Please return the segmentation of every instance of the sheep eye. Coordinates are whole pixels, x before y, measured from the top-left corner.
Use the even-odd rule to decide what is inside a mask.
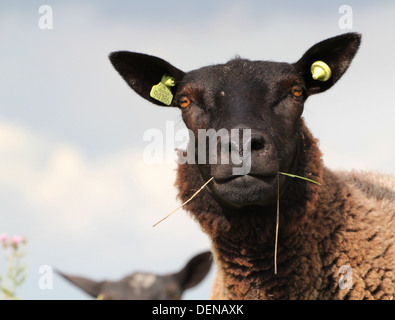
[[[303,94],[303,88],[300,86],[294,86],[291,90],[292,95],[296,97],[301,97]]]
[[[178,103],[180,104],[178,105],[182,108],[185,108],[189,106],[191,102],[186,96],[184,96],[180,98]]]

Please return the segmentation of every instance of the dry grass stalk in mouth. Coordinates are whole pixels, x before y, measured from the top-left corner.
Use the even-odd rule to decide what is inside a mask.
[[[211,177],[202,187],[191,196],[188,200],[183,203],[169,214],[165,217],[153,225],[153,227],[157,226],[160,223],[166,219],[171,215],[188,203],[199,193],[203,190],[206,185],[214,179],[214,177]]]
[[[274,259],[274,274],[277,274],[277,254],[278,242],[279,220],[280,211],[279,208],[279,199],[280,189],[279,178],[278,181],[277,203],[276,222],[275,238]],[[188,203],[199,193],[204,189],[204,187],[214,179],[214,177],[212,177],[198,190],[186,201],[166,216],[153,225],[153,227],[157,226],[160,223],[165,220],[178,210]],[[293,178],[297,178],[302,179],[316,184],[320,184],[319,183],[313,180],[303,177],[296,175],[280,172],[278,172],[278,177],[280,174]]]

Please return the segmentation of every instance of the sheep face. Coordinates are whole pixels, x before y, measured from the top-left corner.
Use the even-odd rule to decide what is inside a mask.
[[[186,74],[178,89],[175,100],[182,110],[182,117],[187,127],[193,131],[195,140],[195,160],[204,179],[215,178],[209,187],[221,203],[232,206],[242,206],[255,204],[266,205],[274,201],[277,190],[277,171],[289,172],[296,154],[297,141],[300,137],[298,123],[303,110],[303,104],[307,96],[304,80],[293,65],[285,63],[266,62],[235,59],[225,64],[207,67]],[[214,140],[203,134],[213,130]],[[211,141],[215,143],[214,154],[210,154]],[[243,169],[240,174],[235,173],[235,169]],[[186,101],[190,104],[186,107],[181,106]]]
[[[137,272],[125,277],[118,281],[96,281],[83,277],[65,274],[58,271],[61,276],[93,297],[105,300],[157,300],[180,299],[184,291],[197,285],[205,278],[211,268],[212,260],[211,252],[204,252],[195,256],[178,272],[165,275],[159,275],[143,272]]]
[[[159,276],[148,273],[136,273],[117,282],[106,281],[102,282],[101,291],[98,296],[100,299],[107,300],[152,300],[179,299],[183,292],[182,288],[176,281],[173,276]]]
[[[161,276],[148,273],[135,273],[122,279],[119,281],[95,281],[84,277],[62,274],[63,277],[93,297],[102,300],[151,300],[180,299],[183,292],[183,289],[176,279],[174,275]]]
[[[193,162],[197,164],[204,181],[214,177],[209,187],[217,201],[223,205],[238,208],[252,205],[269,206],[275,203],[278,182],[281,189],[285,187],[285,179],[277,175],[278,171],[293,173],[294,167],[303,144],[303,137],[300,131],[300,121],[305,101],[309,95],[327,90],[342,76],[351,62],[360,44],[360,34],[349,33],[322,41],[308,50],[298,62],[292,64],[263,61],[253,61],[237,58],[224,64],[205,67],[186,73],[176,68],[164,60],[143,54],[127,52],[116,52],[109,55],[112,64],[129,85],[141,96],[158,105],[165,105],[150,95],[150,91],[165,75],[173,77],[175,81],[169,89],[174,97],[171,102],[171,106],[181,108],[183,121],[193,134],[194,152]],[[310,66],[317,61],[324,61],[329,67],[332,75],[327,79],[313,79]],[[214,133],[215,147],[211,149],[210,143],[206,143],[212,136],[200,134],[210,130]],[[211,158],[215,154],[215,161]]]

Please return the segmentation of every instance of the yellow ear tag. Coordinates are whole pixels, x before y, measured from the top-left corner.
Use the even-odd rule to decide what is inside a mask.
[[[174,78],[170,76],[164,75],[161,80],[162,81],[158,84],[153,86],[150,93],[150,97],[151,97],[161,102],[166,105],[170,105],[172,102],[173,96],[171,91],[170,88],[171,87],[175,85],[175,80]]]
[[[322,81],[323,82],[329,80],[331,76],[331,71],[330,67],[324,62],[322,61],[316,61],[311,65],[311,69],[312,77],[314,80]]]

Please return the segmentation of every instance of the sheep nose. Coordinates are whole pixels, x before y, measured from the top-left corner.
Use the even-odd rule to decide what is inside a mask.
[[[222,148],[230,153],[234,152],[242,156],[247,152],[251,152],[263,150],[265,146],[265,142],[264,138],[262,134],[254,130],[244,128],[242,129],[232,129],[231,134],[229,138],[222,141]]]

